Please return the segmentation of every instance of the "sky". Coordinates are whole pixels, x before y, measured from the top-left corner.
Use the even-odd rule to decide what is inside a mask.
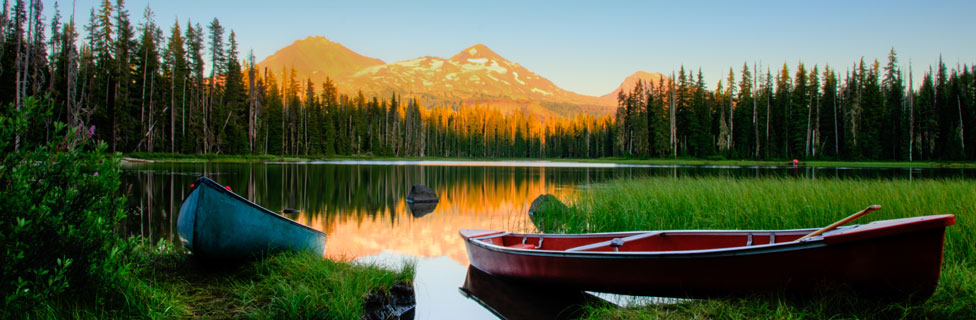
[[[243,57],[251,50],[259,62],[279,49],[308,36],[321,35],[363,55],[393,62],[425,56],[449,57],[470,46],[481,42],[506,59],[516,62],[568,90],[589,95],[602,95],[612,91],[628,76],[639,70],[669,74],[684,66],[688,70],[701,70],[711,89],[734,68],[737,78],[744,63],[771,66],[774,73],[786,63],[793,73],[799,61],[807,67],[828,65],[843,72],[862,57],[868,62],[878,59],[883,66],[892,47],[907,75],[909,60],[914,69],[915,85],[929,66],[937,63],[940,55],[948,66],[976,64],[976,22],[976,1],[833,1],[463,1],[336,1],[290,0],[264,1],[238,0],[127,0],[124,5],[138,24],[148,4],[167,35],[177,18],[183,26],[188,19],[204,26],[216,17],[226,29],[235,31]],[[87,23],[90,9],[100,5],[100,0],[59,0],[62,16],[69,17],[73,6],[77,21]],[[44,0],[46,18],[53,16],[54,0]]]

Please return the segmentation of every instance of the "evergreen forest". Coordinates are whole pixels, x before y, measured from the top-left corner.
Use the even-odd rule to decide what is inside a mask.
[[[541,118],[526,111],[504,114],[486,105],[422,105],[418,100],[399,96],[368,97],[359,92],[339,92],[331,79],[319,84],[296,78],[294,70],[257,69],[253,54],[242,56],[234,31],[226,29],[216,17],[211,22],[175,21],[165,29],[147,7],[136,20],[122,0],[103,0],[80,27],[75,17],[63,17],[56,5],[48,21],[41,1],[5,0],[0,25],[0,104],[5,108],[21,108],[29,96],[49,99],[57,106],[45,123],[62,122],[77,130],[91,132],[114,152],[148,152],[333,156],[340,155],[399,157],[530,158],[598,158],[602,157],[950,161],[976,161],[976,66],[948,66],[941,60],[922,70],[902,67],[894,48],[883,62],[861,59],[848,66],[783,65],[777,69],[755,63],[729,69],[727,77],[709,89],[700,71],[681,69],[657,82],[644,82],[618,96],[616,113],[604,116],[581,114],[571,118]],[[923,74],[921,84],[911,81],[915,72]]]

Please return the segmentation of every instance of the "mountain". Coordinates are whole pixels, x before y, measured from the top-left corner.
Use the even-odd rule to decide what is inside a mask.
[[[619,92],[630,92],[636,85],[638,81],[642,81],[646,84],[650,82],[657,85],[662,78],[667,83],[670,79],[662,74],[656,72],[652,73],[643,71],[639,71],[627,77],[614,91],[600,97],[606,101],[612,101],[615,105]]]
[[[586,110],[606,105],[606,102],[594,97],[574,93],[560,88],[547,79],[514,62],[509,61],[482,44],[478,44],[467,48],[447,59],[436,57],[425,57],[366,68],[340,80],[346,90],[362,90],[368,94],[384,96],[397,92],[405,96],[418,95],[435,102],[465,102],[491,100],[498,104],[499,100],[523,100],[544,102],[542,106],[563,104],[580,106]],[[572,113],[572,110],[561,110],[559,114]],[[554,106],[548,109],[561,109]]]
[[[302,40],[298,40],[279,50],[258,64],[259,68],[267,68],[269,72],[280,73],[283,69],[289,71],[294,68],[299,79],[308,78],[318,84],[322,83],[328,77],[335,79],[366,68],[385,64],[382,60],[361,55],[336,42],[331,41],[322,36],[310,36]]]
[[[482,44],[471,46],[448,58],[430,56],[390,63],[384,63],[378,59],[363,56],[339,44],[320,36],[300,40],[280,50],[259,63],[259,67],[268,67],[269,71],[277,73],[294,66],[298,79],[308,78],[320,85],[327,75],[333,80],[341,93],[353,95],[361,91],[368,97],[387,98],[395,93],[406,99],[417,98],[426,106],[437,104],[455,105],[462,103],[488,105],[507,113],[522,109],[545,118],[553,116],[573,116],[580,113],[602,115],[611,113],[615,108],[616,100],[584,95],[561,89],[549,80],[512,61],[506,59]]]

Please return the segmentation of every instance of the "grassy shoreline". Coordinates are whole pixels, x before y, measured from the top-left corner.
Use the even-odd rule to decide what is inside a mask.
[[[585,190],[572,201],[567,209],[547,212],[545,220],[550,224],[539,226],[547,232],[562,233],[684,229],[784,229],[826,225],[870,204],[882,204],[883,209],[862,219],[859,223],[885,219],[947,213],[957,214],[956,225],[947,227],[941,279],[934,295],[924,303],[880,303],[854,297],[841,298],[831,295],[809,301],[794,301],[778,296],[769,296],[708,300],[695,300],[674,305],[657,305],[616,308],[591,307],[588,316],[595,319],[671,318],[976,318],[976,234],[976,221],[970,217],[976,213],[976,181],[959,179],[912,181],[881,181],[850,179],[821,179],[816,181],[790,178],[763,179],[714,177],[673,179],[654,177],[606,182]]]
[[[116,290],[122,292],[123,301],[107,305],[93,304],[84,297],[76,297],[38,308],[31,317],[40,318],[89,318],[93,319],[164,318],[233,319],[241,318],[262,319],[360,319],[369,316],[385,318],[392,306],[403,310],[415,303],[412,286],[414,267],[407,263],[398,270],[340,260],[330,260],[310,253],[286,252],[240,263],[227,264],[196,260],[186,253],[162,242],[157,245],[138,245],[126,259],[129,271]]]
[[[549,159],[531,158],[472,158],[450,157],[394,157],[372,156],[333,156],[329,157],[312,155],[299,157],[295,156],[253,155],[192,154],[155,153],[139,153],[124,154],[124,157],[137,161],[148,160],[155,162],[178,163],[212,162],[217,163],[274,162],[299,162],[319,160],[353,160],[376,161],[540,161],[563,162],[608,163],[642,165],[687,166],[792,166],[791,160],[719,160],[697,159],[646,159],[624,158],[572,159],[553,158]],[[839,167],[862,168],[976,168],[976,162],[943,162],[917,161],[913,162],[899,161],[839,161],[817,160],[800,162],[800,167],[823,167],[832,168]]]

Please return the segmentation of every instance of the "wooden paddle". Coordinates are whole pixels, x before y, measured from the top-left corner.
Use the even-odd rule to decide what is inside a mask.
[[[869,213],[881,209],[881,205],[871,205],[865,209],[849,216],[843,219],[825,227],[815,231],[800,238],[796,240],[798,242],[806,240],[813,237],[817,236],[853,221],[864,216]]]

